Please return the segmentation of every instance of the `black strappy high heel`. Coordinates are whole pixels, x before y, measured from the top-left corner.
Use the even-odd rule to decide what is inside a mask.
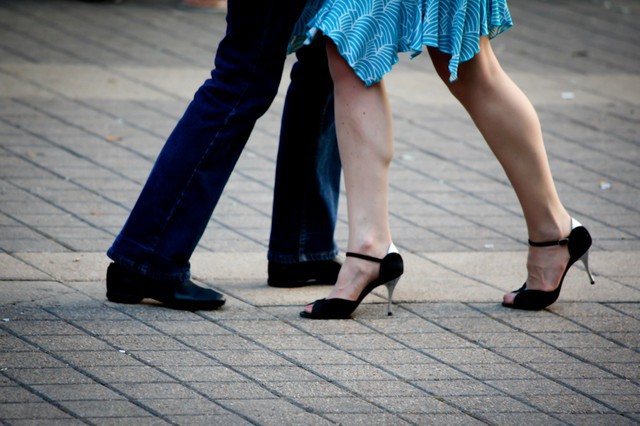
[[[374,289],[382,285],[386,286],[388,291],[388,302],[387,307],[388,315],[392,315],[391,307],[392,303],[392,295],[396,285],[403,272],[403,260],[399,253],[395,252],[390,252],[396,248],[392,245],[389,253],[382,259],[357,253],[347,252],[345,256],[353,257],[378,263],[380,264],[380,270],[379,277],[369,283],[361,293],[356,301],[337,298],[328,299],[324,298],[313,302],[311,313],[304,311],[300,312],[300,316],[304,318],[317,319],[348,319],[366,296]]]
[[[561,289],[563,281],[569,269],[576,261],[581,260],[583,263],[590,280],[591,284],[595,284],[595,282],[589,268],[588,261],[588,251],[592,243],[591,237],[588,231],[579,222],[572,218],[572,229],[569,236],[557,241],[543,242],[539,243],[529,240],[529,245],[534,247],[567,246],[570,256],[569,261],[565,269],[558,286],[554,291],[549,292],[538,290],[531,290],[526,287],[526,283],[519,289],[513,292],[516,296],[512,304],[502,303],[503,306],[516,309],[529,310],[541,310],[552,304],[558,299]]]

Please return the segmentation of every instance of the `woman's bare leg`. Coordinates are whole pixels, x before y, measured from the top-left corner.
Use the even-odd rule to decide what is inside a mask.
[[[334,44],[329,41],[327,49],[330,71],[334,82],[336,129],[344,176],[347,199],[349,236],[347,250],[380,258],[386,255],[391,243],[391,237],[388,218],[388,173],[393,154],[393,139],[391,114],[383,82],[366,87],[338,52]],[[340,298],[350,300],[356,300],[366,285],[378,276],[380,266],[376,263],[352,257],[347,257],[342,267],[336,284],[327,298]],[[310,313],[310,305],[306,309]]]
[[[516,193],[523,210],[530,240],[537,242],[558,240],[569,235],[571,228],[570,217],[560,201],[551,173],[543,141],[539,119],[529,100],[502,69],[492,50],[487,36],[480,40],[481,51],[471,60],[460,65],[459,80],[453,83],[448,83],[449,73],[447,68],[450,57],[434,48],[429,49],[430,56],[439,75],[446,83],[452,93],[464,106],[505,171]],[[529,247],[527,288],[548,291],[555,290],[570,257],[565,247]],[[513,303],[514,293],[507,293],[504,298],[505,303]]]

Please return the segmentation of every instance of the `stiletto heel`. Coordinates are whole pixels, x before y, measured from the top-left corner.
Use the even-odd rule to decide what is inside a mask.
[[[395,287],[399,280],[399,278],[397,278],[385,284],[387,288],[388,294],[387,313],[388,317],[393,315],[392,308],[392,296],[395,289]]]
[[[589,254],[588,250],[580,259],[582,262],[589,277],[590,282],[592,285],[595,284],[595,281],[589,267],[588,259],[589,255]]]
[[[560,240],[539,243],[529,240],[529,245],[535,247],[567,246],[569,252],[570,258],[561,278],[558,286],[555,290],[550,292],[538,290],[532,290],[528,289],[526,283],[519,289],[513,292],[516,296],[511,304],[502,302],[503,306],[516,309],[531,310],[540,310],[546,308],[558,299],[564,279],[569,269],[576,261],[581,260],[584,265],[590,280],[591,284],[596,284],[588,266],[588,251],[592,243],[591,237],[588,231],[576,220],[572,218],[572,228],[569,236]]]
[[[320,299],[313,302],[311,312],[301,311],[300,316],[304,318],[317,319],[348,319],[366,296],[373,290],[378,287],[383,285],[387,287],[388,293],[388,300],[387,307],[388,315],[392,315],[391,308],[393,292],[398,281],[403,272],[403,259],[392,244],[388,254],[382,259],[376,258],[371,256],[350,252],[345,253],[347,257],[353,257],[378,263],[380,264],[380,272],[378,277],[367,285],[355,301],[340,298]]]

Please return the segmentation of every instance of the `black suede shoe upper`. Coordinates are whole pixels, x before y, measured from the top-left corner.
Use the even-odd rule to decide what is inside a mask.
[[[139,303],[146,298],[155,300],[170,308],[190,311],[201,310],[213,310],[223,306],[226,300],[224,296],[214,290],[201,287],[190,281],[175,283],[156,280],[136,274],[113,262],[107,269],[107,299],[113,302],[134,304]]]

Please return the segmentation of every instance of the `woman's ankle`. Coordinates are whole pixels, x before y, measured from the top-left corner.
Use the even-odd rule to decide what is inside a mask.
[[[537,221],[539,222],[528,227],[529,240],[535,242],[543,242],[559,240],[568,236],[571,231],[571,216],[566,212],[553,216],[552,216],[545,220]]]

